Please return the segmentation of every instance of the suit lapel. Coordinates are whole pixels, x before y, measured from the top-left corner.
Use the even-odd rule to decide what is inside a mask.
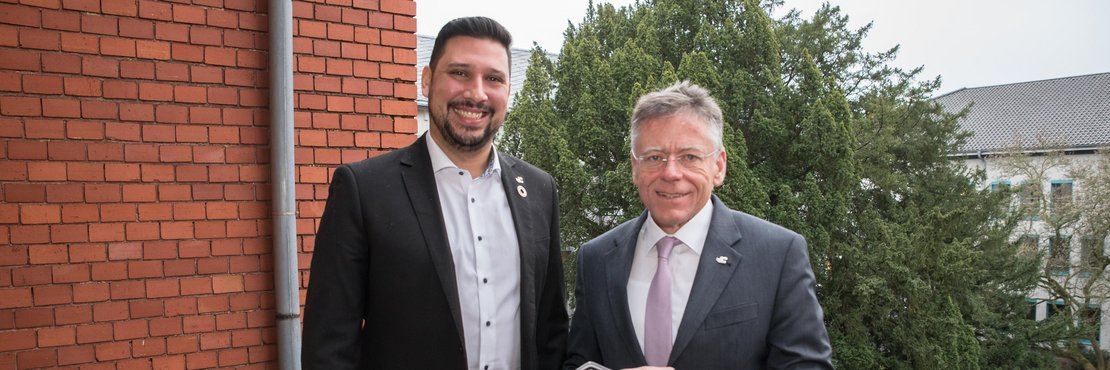
[[[637,238],[640,229],[647,218],[647,214],[645,211],[636,221],[628,226],[623,234],[614,238],[615,246],[605,254],[605,270],[607,274],[605,291],[608,292],[612,323],[621,338],[619,342],[624,343],[626,352],[639,363],[647,363],[640,347],[630,315],[628,302],[627,287],[635,251]]]
[[[669,362],[673,363],[690,342],[738,268],[743,256],[739,252],[739,245],[741,237],[738,227],[729,213],[729,209],[714,195],[712,199],[714,207],[710,228],[700,258],[695,278],[683,317],[671,353]],[[720,256],[727,257],[728,262],[724,264],[715,261]]]
[[[465,343],[461,321],[461,312],[453,260],[447,236],[434,175],[427,147],[426,135],[420,137],[413,145],[404,149],[405,153],[400,156],[402,182],[414,211],[432,262],[437,273],[451,311],[460,343]]]
[[[527,198],[528,185],[536,185],[540,179],[529,178],[517,173],[515,168],[517,161],[509,156],[499,153],[501,169],[501,180],[511,212],[516,231],[520,256],[520,284],[522,343],[522,364],[530,364],[534,346],[529,346],[530,340],[536,337],[537,291],[543,282],[537,282],[536,271],[546,271],[547,255],[541,252],[546,250],[547,245],[539,246],[533,242],[536,229],[532,224],[532,214],[537,211],[537,207],[533,207],[533,201],[537,197]],[[519,188],[525,189],[522,193]]]

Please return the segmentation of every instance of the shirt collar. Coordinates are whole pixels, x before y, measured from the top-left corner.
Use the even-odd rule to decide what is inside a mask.
[[[674,234],[667,234],[656,224],[650,213],[642,228],[643,241],[647,241],[649,248],[654,248],[654,243],[665,236],[673,236],[679,239],[683,244],[688,246],[696,255],[700,255],[709,231],[710,224],[712,219],[713,202],[711,200],[706,202],[705,206]]]
[[[432,166],[434,173],[449,169],[459,169],[459,167],[447,156],[433,136],[429,133],[424,135],[428,138],[429,144],[427,145]],[[496,173],[500,173],[501,168],[498,154],[495,147],[491,145],[491,152],[490,159],[486,168],[481,177]]]

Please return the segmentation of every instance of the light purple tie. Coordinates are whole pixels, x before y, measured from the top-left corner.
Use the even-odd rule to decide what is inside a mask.
[[[644,354],[649,366],[666,366],[672,346],[672,319],[671,292],[672,278],[669,263],[669,259],[674,246],[681,243],[676,237],[666,236],[656,243],[658,258],[657,269],[649,289],[645,314],[644,337]]]

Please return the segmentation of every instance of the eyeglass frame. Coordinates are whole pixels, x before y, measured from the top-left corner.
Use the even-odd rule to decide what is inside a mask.
[[[718,154],[722,149],[718,148],[706,154],[700,156],[689,152],[676,154],[674,153],[668,153],[661,151],[653,151],[648,153],[653,153],[657,152],[659,154],[647,154],[640,156],[633,152],[629,152],[633,160],[640,162],[648,171],[658,171],[666,168],[668,163],[675,161],[680,168],[691,169],[703,168],[703,161]],[[647,157],[655,156],[659,155],[663,157],[657,162],[649,162]],[[682,160],[683,156],[692,156],[698,158],[692,162]]]

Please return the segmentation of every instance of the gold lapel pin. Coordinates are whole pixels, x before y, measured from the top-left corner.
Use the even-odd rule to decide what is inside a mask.
[[[525,188],[521,185],[518,185],[517,190],[518,194],[522,197],[527,197],[527,192]]]

